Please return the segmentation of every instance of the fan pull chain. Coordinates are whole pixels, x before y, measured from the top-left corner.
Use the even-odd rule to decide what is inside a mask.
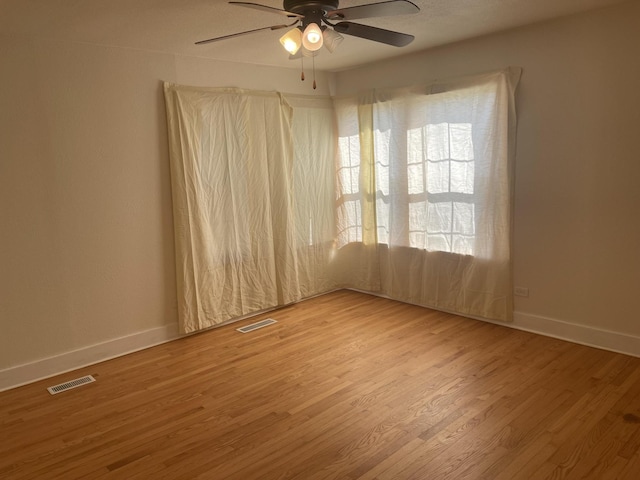
[[[305,80],[304,71],[304,58],[305,57],[301,56],[301,81],[303,81]]]
[[[312,58],[312,62],[313,80],[313,88],[315,91],[316,87],[315,70],[315,54]]]

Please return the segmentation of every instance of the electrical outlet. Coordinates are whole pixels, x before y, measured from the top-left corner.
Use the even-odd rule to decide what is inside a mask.
[[[516,296],[525,297],[529,297],[529,289],[526,287],[520,287],[516,286],[514,289],[514,295]]]

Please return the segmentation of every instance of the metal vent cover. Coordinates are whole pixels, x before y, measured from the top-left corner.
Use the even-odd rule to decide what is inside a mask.
[[[89,375],[83,377],[69,381],[64,383],[49,387],[47,389],[51,395],[54,395],[86,384],[91,383],[96,381],[94,377]]]
[[[255,330],[268,326],[277,322],[275,319],[268,318],[261,321],[248,325],[235,329],[242,333],[248,333]]]

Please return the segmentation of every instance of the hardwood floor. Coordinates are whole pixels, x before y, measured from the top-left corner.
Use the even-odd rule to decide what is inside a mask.
[[[640,479],[640,359],[582,346],[349,291],[339,291],[261,316],[276,318],[278,323],[245,335],[235,331],[239,324],[206,332],[0,394],[0,479],[362,479]],[[51,397],[45,387],[88,374],[93,374],[97,382]]]

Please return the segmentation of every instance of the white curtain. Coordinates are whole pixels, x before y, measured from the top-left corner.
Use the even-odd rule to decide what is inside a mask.
[[[511,256],[512,162],[515,140],[514,93],[521,71],[514,68],[490,74],[404,90],[378,90],[356,98],[343,98],[335,101],[338,118],[340,151],[339,172],[338,230],[339,258],[356,256],[368,265],[367,271],[359,270],[355,279],[349,271],[343,273],[343,281],[405,301],[469,315],[509,321],[512,315]]]
[[[295,110],[280,94],[232,89],[192,88],[165,83],[165,92],[169,137],[175,234],[179,319],[183,332],[196,331],[251,313],[296,301],[305,296],[320,293],[333,287],[326,274],[326,240],[334,235],[327,228],[327,208],[332,212],[332,196],[321,199],[328,187],[333,192],[331,177],[318,186],[309,187],[326,168],[323,162],[294,146],[292,122]],[[305,190],[312,195],[308,201],[295,203],[294,199]],[[305,129],[302,120],[295,134],[302,134]],[[317,127],[316,122],[309,120],[309,128]],[[326,137],[324,143],[333,143],[332,137]]]
[[[183,332],[197,331],[236,318],[341,287],[377,292],[404,301],[468,315],[510,321],[512,314],[511,256],[512,164],[515,141],[514,94],[521,70],[510,69],[485,75],[403,90],[379,90],[354,98],[324,99],[231,89],[198,88],[164,84],[169,132],[176,249],[179,316]]]
[[[330,98],[294,96],[286,96],[287,101],[293,110],[292,131],[294,150],[293,186],[296,235],[295,241],[298,263],[298,278],[300,293],[303,298],[336,288],[332,261],[335,250],[335,172],[336,142],[333,105]]]

